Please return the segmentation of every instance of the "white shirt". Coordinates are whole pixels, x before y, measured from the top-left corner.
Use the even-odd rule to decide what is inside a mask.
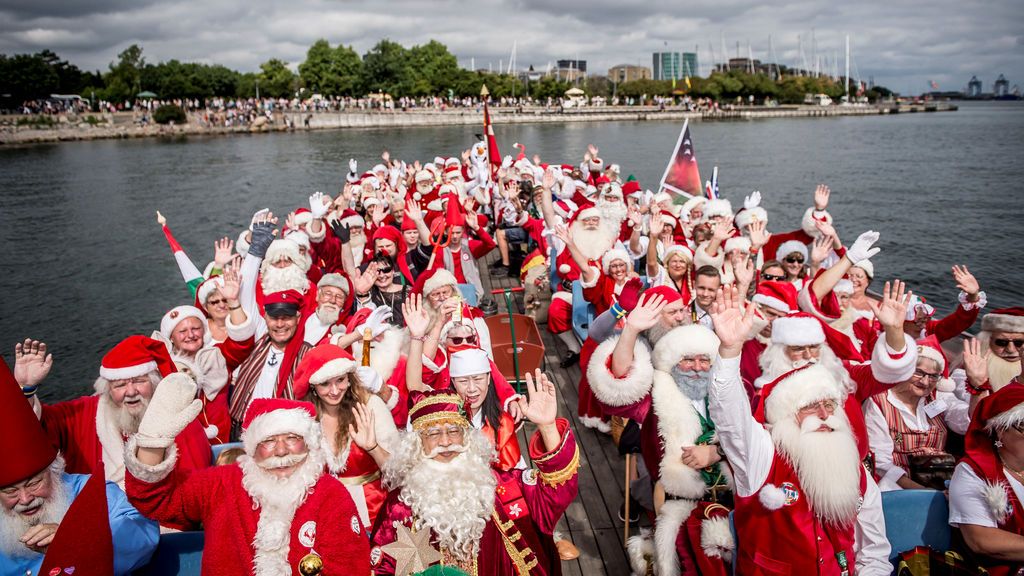
[[[717,360],[713,369],[714,376],[709,392],[709,409],[717,431],[720,443],[732,469],[737,496],[748,497],[759,491],[766,481],[771,469],[775,453],[774,443],[768,431],[753,418],[748,398],[742,384],[739,370],[740,357]],[[869,474],[863,503],[857,515],[855,529],[856,573],[860,576],[889,576],[893,570],[888,558],[891,549],[886,534],[880,491]]]
[[[283,363],[284,353],[271,346],[264,365],[254,388],[252,399],[263,398],[274,398],[276,394],[277,380],[280,367]]]
[[[709,313],[701,308],[695,301],[693,305],[696,311],[697,317],[697,323],[712,331],[714,331],[713,321]]]
[[[956,527],[966,524],[992,528],[997,528],[998,524],[985,496],[987,482],[977,476],[973,469],[965,463],[959,463],[955,468],[949,488],[949,525]],[[1012,474],[1004,470],[1005,475],[1014,493],[1019,500],[1024,501],[1024,486],[1014,478]]]
[[[925,398],[919,398],[916,415],[912,413],[903,402],[896,398],[891,389],[885,394],[885,400],[897,410],[906,426],[914,431],[927,432],[929,427],[928,415],[941,415],[949,429],[959,434],[965,434],[970,421],[968,404],[947,393],[939,393],[935,400],[926,404]],[[907,471],[893,463],[894,442],[886,420],[881,410],[870,398],[862,405],[871,449],[874,453],[877,472],[882,477],[878,484],[881,491],[901,490],[896,481],[909,473]]]

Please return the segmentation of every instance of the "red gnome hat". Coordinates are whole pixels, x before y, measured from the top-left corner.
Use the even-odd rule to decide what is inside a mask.
[[[0,470],[0,487],[11,485],[28,479],[49,466],[58,455],[43,429],[38,418],[24,397],[20,388],[7,364],[0,357],[0,436],[4,441],[4,465]]]
[[[113,574],[114,555],[106,492],[106,480],[101,460],[81,492],[75,497],[59,526],[53,540],[49,546],[39,572],[43,575],[54,574],[71,575],[77,572],[82,575],[99,574]]]
[[[463,211],[464,209],[458,201],[449,201],[446,208],[445,221],[446,226],[450,228],[456,226],[465,227],[465,215]]]

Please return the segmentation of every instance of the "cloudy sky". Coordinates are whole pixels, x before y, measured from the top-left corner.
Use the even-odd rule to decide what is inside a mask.
[[[996,76],[1003,72],[1012,83],[1024,86],[1024,14],[1020,0],[961,0],[833,2],[810,0],[773,3],[751,0],[730,0],[658,2],[650,0],[480,0],[473,2],[407,0],[292,0],[284,3],[267,0],[0,0],[0,53],[34,52],[48,48],[85,69],[105,69],[119,51],[133,43],[141,44],[148,62],[172,59],[218,63],[244,71],[255,70],[261,62],[276,56],[294,65],[303,60],[308,46],[318,38],[353,46],[361,55],[385,36],[408,47],[434,38],[446,44],[464,67],[497,68],[500,61],[506,64],[516,41],[518,66],[542,69],[559,58],[587,59],[589,72],[605,74],[608,67],[623,63],[651,65],[651,52],[666,49],[692,52],[698,46],[702,67],[710,61],[712,48],[720,61],[723,41],[730,56],[747,54],[748,41],[755,58],[768,61],[771,34],[777,61],[796,67],[812,58],[811,33],[827,70],[837,54],[841,75],[844,34],[852,36],[853,72],[904,93],[920,93],[932,79],[944,90],[961,90],[974,73],[982,79],[988,92]]]

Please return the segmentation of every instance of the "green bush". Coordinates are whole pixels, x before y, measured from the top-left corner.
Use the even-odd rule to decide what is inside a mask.
[[[161,124],[167,124],[172,122],[175,124],[185,124],[187,121],[186,112],[179,106],[171,104],[159,106],[154,113],[153,118],[156,123]]]

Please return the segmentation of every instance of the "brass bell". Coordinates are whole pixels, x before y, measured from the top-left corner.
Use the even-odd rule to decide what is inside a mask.
[[[311,552],[303,557],[299,562],[298,567],[299,572],[304,576],[317,576],[323,571],[323,562],[321,557],[317,554]]]

